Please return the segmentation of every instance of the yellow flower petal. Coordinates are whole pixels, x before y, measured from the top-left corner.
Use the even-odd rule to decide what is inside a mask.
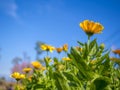
[[[59,53],[61,53],[63,49],[62,47],[58,47],[60,48],[56,48],[56,51]]]
[[[91,35],[101,33],[104,28],[100,23],[95,22],[87,20],[84,20],[84,21],[80,23],[80,27],[87,33],[85,34]]]
[[[28,73],[29,72],[33,69],[30,68],[24,68],[23,71],[24,72]]]
[[[66,53],[68,50],[68,44],[64,44],[63,47],[63,49]]]
[[[67,61],[69,61],[72,60],[68,57],[63,57],[62,60]]]
[[[38,69],[41,68],[42,65],[39,63],[41,62],[35,61],[30,64],[32,64],[34,68]]]
[[[21,79],[24,79],[25,77],[25,75],[23,74],[18,73],[20,72],[15,72],[11,74],[11,77],[16,79],[17,81]]]
[[[41,49],[45,51],[49,51],[51,52],[56,49],[54,47],[49,45],[44,44],[40,46]]]

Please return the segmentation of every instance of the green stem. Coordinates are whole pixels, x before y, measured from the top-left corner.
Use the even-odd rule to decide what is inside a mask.
[[[88,40],[87,45],[88,51],[89,53],[89,49],[90,41],[90,36],[88,36]]]
[[[19,84],[17,79],[15,90],[19,90]]]
[[[65,70],[67,70],[67,61],[65,61]]]
[[[17,86],[18,84],[18,79],[17,81]]]
[[[89,34],[88,39],[87,45],[88,51],[87,50],[88,54],[87,59],[89,65],[89,53],[90,41],[90,36]]]
[[[90,43],[90,36],[88,36],[88,47]]]
[[[47,52],[47,58],[48,56],[48,50]]]
[[[65,52],[65,57],[67,57],[67,52]]]

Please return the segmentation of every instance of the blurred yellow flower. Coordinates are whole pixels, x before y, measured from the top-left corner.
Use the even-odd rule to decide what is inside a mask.
[[[120,59],[118,58],[112,57],[109,59],[115,62],[120,64]]]
[[[120,49],[116,49],[116,50],[111,51],[116,54],[120,55]]]
[[[21,79],[24,79],[26,77],[24,76],[26,75],[22,74],[20,75]]]
[[[104,28],[100,23],[87,20],[84,20],[84,21],[80,23],[80,27],[86,32],[86,34],[90,36],[94,34],[101,33]]]
[[[59,53],[61,53],[63,49],[62,47],[58,47],[60,48],[56,48],[56,51]]]
[[[64,44],[63,47],[63,49],[66,53],[68,50],[68,44]]]
[[[42,71],[46,70],[46,67],[42,66],[41,69]]]
[[[33,77],[32,75],[28,77],[28,79],[31,83]]]
[[[20,72],[15,72],[11,74],[11,77],[16,79],[17,81],[21,79],[24,79],[25,77],[25,75],[23,74],[18,73]]]
[[[25,68],[24,67],[23,72],[28,73],[33,69],[29,68]]]
[[[69,61],[72,60],[68,57],[63,57],[62,60],[67,61]]]
[[[55,48],[54,47],[49,45],[44,44],[40,46],[41,49],[47,51],[53,52],[54,49],[55,51]]]
[[[76,46],[76,49],[81,52],[82,50],[82,48],[78,46]]]
[[[37,69],[41,68],[42,65],[39,63],[41,62],[35,61],[31,63],[34,68]]]

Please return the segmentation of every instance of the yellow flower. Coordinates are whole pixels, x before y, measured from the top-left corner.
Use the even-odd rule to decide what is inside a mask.
[[[84,20],[84,21],[80,23],[80,27],[85,31],[87,35],[92,36],[90,35],[101,33],[104,28],[100,23],[95,22],[87,20]]]
[[[21,78],[20,77],[19,78],[20,74],[19,72],[15,72],[11,74],[11,77],[17,79]]]
[[[42,71],[46,70],[46,67],[42,66],[41,69]]]
[[[28,77],[28,79],[31,83],[33,77],[32,75]]]
[[[37,69],[41,68],[42,65],[37,61],[33,61],[35,62],[32,62],[32,66]]]
[[[24,76],[26,75],[22,74],[20,75],[21,79],[24,79],[26,77]]]
[[[39,47],[43,50],[46,51],[54,52],[52,51],[55,50],[55,48],[54,47],[49,45],[44,44]]]
[[[15,72],[11,74],[11,77],[16,79],[17,81],[21,79],[24,79],[25,77],[25,75],[23,74],[18,73],[20,72]]]
[[[109,59],[115,62],[120,64],[120,59],[118,58],[112,57]]]
[[[111,51],[116,54],[120,55],[120,49],[116,49],[116,50]]]
[[[76,49],[81,52],[82,50],[82,48],[78,46],[76,46]]]
[[[24,67],[23,72],[29,73],[32,69],[30,68],[25,68]]]
[[[56,48],[56,51],[59,53],[61,53],[63,49],[62,47],[58,47],[60,48]]]
[[[63,57],[62,60],[67,61],[69,61],[72,60],[68,57]]]
[[[64,44],[63,47],[63,49],[66,53],[68,50],[68,44]]]

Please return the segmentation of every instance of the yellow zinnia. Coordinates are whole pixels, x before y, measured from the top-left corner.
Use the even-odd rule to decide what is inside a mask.
[[[120,49],[116,49],[116,50],[111,51],[116,54],[120,55]]]
[[[84,21],[80,23],[80,27],[85,31],[87,35],[92,36],[90,35],[101,33],[104,28],[100,23],[95,22],[87,20],[84,20]]]
[[[29,73],[32,69],[30,68],[25,68],[24,67],[23,72]]]
[[[46,70],[46,67],[42,66],[41,69],[42,71]]]
[[[11,77],[16,79],[17,81],[21,79],[25,78],[25,75],[23,74],[18,73],[20,72],[15,72],[11,74]]]
[[[35,61],[33,63],[32,61],[32,66],[37,69],[41,68],[42,65],[39,63],[41,62]]]
[[[20,75],[21,79],[24,79],[26,77],[24,76],[26,75],[22,74]]]
[[[68,57],[63,57],[62,60],[67,61],[69,61],[72,60]]]
[[[39,47],[43,50],[52,52],[52,51],[56,49],[54,47],[49,45],[44,44]]]
[[[62,47],[58,47],[60,48],[56,48],[56,51],[59,53],[61,53],[63,49]]]
[[[28,79],[31,83],[33,77],[31,74],[28,78]]]
[[[112,57],[109,59],[115,62],[120,64],[120,59],[118,58]]]
[[[68,44],[64,44],[63,47],[63,49],[66,53],[68,50]]]
[[[74,47],[79,51],[82,52],[82,48],[78,46]]]

